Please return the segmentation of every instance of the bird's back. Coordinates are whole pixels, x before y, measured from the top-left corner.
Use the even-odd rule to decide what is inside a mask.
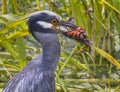
[[[41,62],[37,61],[39,62],[35,62],[39,59],[35,58],[37,59],[32,60],[25,68],[13,77],[13,78],[6,86],[3,90],[3,92],[54,92],[54,73],[53,71],[48,69],[42,70],[42,68],[41,64],[37,64]]]

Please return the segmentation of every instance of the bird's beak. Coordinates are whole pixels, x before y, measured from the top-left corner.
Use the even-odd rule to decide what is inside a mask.
[[[89,39],[86,33],[84,28],[81,26],[74,25],[73,22],[72,22],[68,20],[69,21],[63,21],[59,22],[59,23],[56,28],[57,32],[57,33],[61,33],[67,37],[77,40],[77,41],[82,43],[88,46],[94,45],[93,44]]]
[[[77,28],[78,26],[75,25],[69,21],[62,21],[64,20],[60,21],[58,25],[54,26],[53,25],[53,30],[54,28],[57,33],[67,32]]]

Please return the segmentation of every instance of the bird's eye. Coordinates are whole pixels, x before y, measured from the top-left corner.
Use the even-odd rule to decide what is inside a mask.
[[[60,22],[56,19],[52,19],[51,22],[52,25],[56,25]]]

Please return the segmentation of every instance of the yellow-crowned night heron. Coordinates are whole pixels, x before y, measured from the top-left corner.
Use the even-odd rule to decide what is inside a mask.
[[[67,22],[63,21],[61,17],[57,14],[49,11],[41,11],[34,14],[30,17],[28,21],[28,25],[29,31],[38,42],[41,43],[42,47],[42,53],[37,57],[29,62],[27,66],[13,77],[11,81],[9,81],[5,88],[4,87],[3,92],[54,92],[55,88],[54,83],[55,85],[54,77],[54,73],[56,69],[58,62],[60,54],[60,44],[55,30],[60,30],[57,28],[61,28],[62,26],[71,27],[70,26],[72,27],[73,25]],[[65,28],[65,27],[63,27],[64,29],[61,30],[67,31]]]

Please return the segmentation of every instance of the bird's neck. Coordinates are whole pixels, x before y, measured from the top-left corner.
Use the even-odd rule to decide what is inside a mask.
[[[46,69],[51,69],[55,70],[57,66],[60,55],[60,44],[58,40],[58,38],[54,39],[56,40],[52,40],[49,42],[45,42],[47,43],[42,44],[42,63],[45,68],[46,66]]]
[[[36,32],[31,32],[35,39],[40,43],[41,43],[42,47],[42,53],[40,58],[41,62],[41,66],[45,68],[43,69],[51,69],[55,71],[57,66],[60,55],[60,45],[57,34],[55,33],[41,33],[38,31],[34,31]]]
[[[49,70],[47,69],[55,71],[59,60],[60,54],[60,45],[57,34],[45,34],[45,39],[43,35],[42,35],[44,39],[45,40],[41,40],[40,42],[42,46],[42,52],[41,56],[42,54],[41,63],[45,70],[46,69]]]

